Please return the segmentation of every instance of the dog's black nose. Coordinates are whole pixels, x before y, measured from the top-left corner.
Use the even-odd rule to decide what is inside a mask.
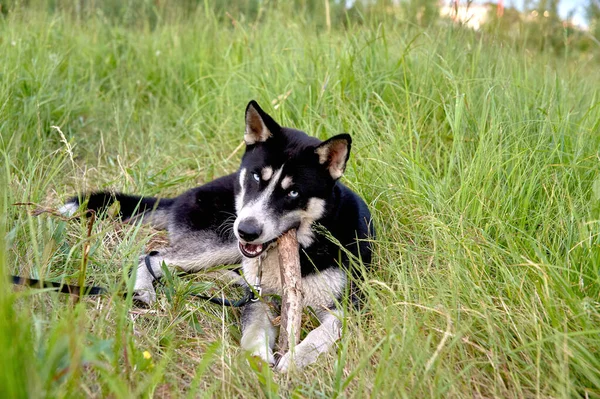
[[[248,242],[250,242],[258,238],[262,233],[262,228],[256,219],[252,218],[242,220],[239,224],[237,229],[239,234],[240,238]]]

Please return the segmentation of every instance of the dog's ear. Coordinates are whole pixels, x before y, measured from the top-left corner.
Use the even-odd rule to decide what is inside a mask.
[[[256,101],[252,100],[249,103],[246,108],[245,117],[246,125],[244,137],[244,140],[247,145],[252,145],[257,143],[264,142],[278,133],[281,128],[269,115],[262,110]]]
[[[351,138],[349,134],[339,134],[327,140],[315,148],[315,152],[319,158],[319,163],[325,166],[334,180],[340,179],[345,170],[347,161],[349,157],[351,146]]]

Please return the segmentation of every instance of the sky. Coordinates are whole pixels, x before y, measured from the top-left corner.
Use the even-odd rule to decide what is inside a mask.
[[[571,10],[575,9],[575,13],[573,17],[573,21],[576,25],[585,26],[587,25],[585,18],[585,6],[587,2],[586,0],[559,0],[559,14],[561,18],[566,19],[568,15]],[[514,7],[518,9],[523,9],[524,0],[505,0],[505,6],[510,7],[510,6]],[[479,2],[489,2],[487,1],[476,1]],[[491,1],[497,2],[497,0],[493,0]]]
[[[566,18],[568,14],[572,9],[576,10],[573,20],[574,23],[580,25],[587,25],[585,18],[585,12],[584,7],[587,2],[579,0],[561,0],[559,3],[559,13],[562,18]]]
[[[583,27],[588,26],[585,17],[585,6],[588,1],[586,0],[559,0],[559,14],[562,19],[566,19],[571,10],[575,10],[573,17],[573,23]],[[512,7],[523,10],[524,0],[505,0],[505,7]],[[475,3],[479,3],[498,2],[498,0],[474,0]],[[357,0],[345,0],[346,6],[350,6]],[[467,2],[467,0],[459,0],[461,4]],[[442,0],[445,2],[450,3],[450,0]]]

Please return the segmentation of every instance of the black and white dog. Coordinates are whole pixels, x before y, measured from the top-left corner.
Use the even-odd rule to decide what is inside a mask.
[[[119,201],[121,217],[126,220],[142,220],[169,231],[170,247],[150,253],[148,265],[144,256],[137,269],[135,286],[136,298],[149,304],[156,299],[152,274],[161,277],[161,263],[191,272],[225,264],[242,264],[243,280],[253,283],[258,273],[258,258],[262,261],[262,295],[281,294],[281,281],[275,251],[268,251],[276,244],[277,238],[290,229],[296,228],[300,249],[303,296],[303,305],[314,310],[321,324],[296,346],[293,361],[297,367],[303,367],[315,361],[320,354],[328,350],[340,336],[341,324],[340,303],[343,295],[355,295],[349,288],[349,272],[357,276],[352,257],[368,266],[372,256],[371,240],[374,236],[370,212],[362,199],[338,181],[344,172],[351,148],[351,137],[347,134],[340,134],[323,142],[300,131],[280,126],[252,100],[247,106],[245,116],[246,125],[244,137],[246,148],[238,171],[191,190],[175,198],[161,199],[100,192],[89,195],[87,206],[90,210],[101,211],[115,201]],[[242,310],[242,347],[274,366],[273,349],[277,332],[272,323],[274,316],[270,307],[262,301],[248,303]],[[80,206],[78,198],[73,198],[60,209],[71,215]],[[280,359],[275,368],[285,372],[292,364],[289,352]],[[319,232],[318,225],[328,231],[335,240]]]

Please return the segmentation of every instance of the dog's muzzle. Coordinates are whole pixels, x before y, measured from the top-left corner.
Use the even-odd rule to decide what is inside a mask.
[[[260,244],[242,243],[240,240],[238,243],[239,249],[243,256],[249,258],[254,258],[264,253],[270,246],[275,240],[272,240],[265,243]]]

